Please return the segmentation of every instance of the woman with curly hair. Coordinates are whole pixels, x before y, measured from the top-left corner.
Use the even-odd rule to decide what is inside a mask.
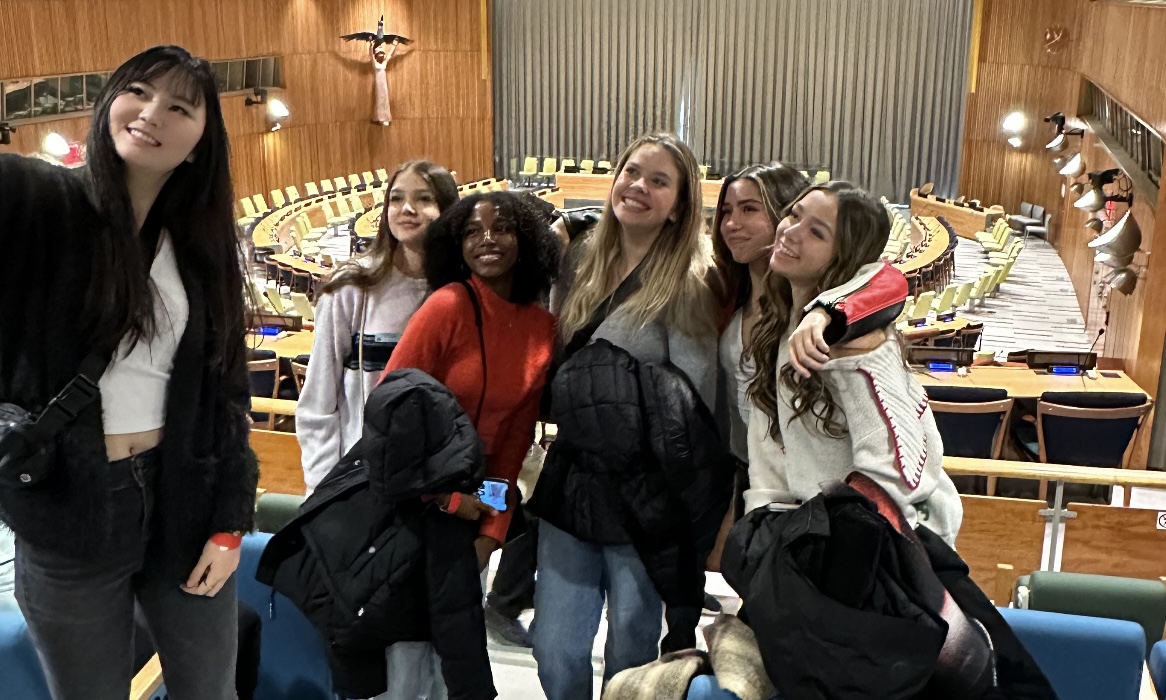
[[[961,501],[952,482],[942,468],[942,442],[924,392],[904,363],[899,337],[892,324],[871,332],[830,353],[830,358],[815,374],[796,369],[790,361],[789,334],[819,291],[870,278],[884,266],[879,257],[889,236],[889,220],[883,207],[865,192],[846,182],[832,182],[807,189],[787,208],[778,226],[760,315],[752,335],[751,354],[758,370],[747,391],[753,405],[748,420],[749,490],[744,494],[746,511],[762,507],[791,507],[818,494],[823,483],[843,479],[856,470],[873,479],[896,501],[912,527],[922,524],[953,545],[962,517]]]
[[[425,275],[434,291],[413,316],[384,373],[407,367],[421,369],[443,383],[455,394],[485,443],[488,476],[508,481],[507,510],[500,512],[481,502],[475,494],[445,494],[438,499],[443,509],[461,518],[482,522],[476,545],[481,567],[503,542],[517,498],[516,480],[533,439],[543,389],[554,350],[554,317],[542,306],[558,268],[560,244],[543,216],[521,196],[503,191],[466,197],[431,224],[425,248]]]

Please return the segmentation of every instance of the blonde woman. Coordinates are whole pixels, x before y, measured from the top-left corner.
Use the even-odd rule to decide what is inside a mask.
[[[631,143],[619,160],[610,194],[597,224],[570,244],[555,298],[563,374],[574,355],[595,342],[603,340],[641,363],[668,365],[682,375],[705,406],[712,406],[716,389],[717,303],[706,281],[711,259],[702,231],[700,179],[695,159],[689,148],[672,134],[649,134]],[[605,600],[609,611],[604,678],[655,659],[659,653],[662,601],[656,585],[662,580],[646,567],[634,533],[626,526],[637,516],[616,493],[612,474],[597,474],[596,454],[569,453],[563,446],[572,443],[572,426],[602,400],[603,385],[573,386],[561,393],[558,381],[552,389],[552,412],[560,428],[530,508],[540,516],[538,571],[532,639],[541,683],[549,700],[592,698],[592,649]],[[609,425],[587,426],[604,434],[626,433],[628,426],[613,420]],[[644,494],[655,509],[667,495],[650,491]],[[649,410],[676,411],[672,405]]]

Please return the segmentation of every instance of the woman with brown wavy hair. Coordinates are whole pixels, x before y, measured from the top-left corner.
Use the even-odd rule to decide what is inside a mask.
[[[824,289],[864,284],[884,267],[879,257],[888,238],[890,224],[884,208],[867,193],[844,181],[807,188],[787,209],[778,227],[760,318],[753,332],[751,354],[758,370],[747,392],[754,405],[749,417],[748,440],[750,489],[745,493],[746,511],[766,506],[791,507],[818,494],[822,482],[845,479],[850,472],[859,471],[876,481],[896,501],[913,527],[922,523],[953,545],[962,517],[962,507],[954,486],[942,467],[942,442],[924,392],[904,364],[900,341],[894,326],[876,330],[848,344],[846,350],[834,350],[817,373],[798,371],[789,362],[788,337],[801,312]]]
[[[305,482],[311,491],[361,436],[364,399],[375,385],[409,319],[421,305],[429,291],[423,269],[423,250],[430,222],[458,201],[457,185],[446,168],[424,161],[412,161],[403,164],[390,176],[377,236],[366,254],[343,263],[322,288],[315,308],[315,336],[306,379],[296,410],[296,434],[301,447]]]

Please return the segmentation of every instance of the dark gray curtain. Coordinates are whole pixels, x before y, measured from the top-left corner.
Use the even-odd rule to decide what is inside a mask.
[[[775,159],[812,169],[822,168],[898,201],[905,201],[910,188],[931,180],[942,194],[956,192],[965,104],[973,0],[494,0],[495,173],[514,177],[526,155],[614,160],[630,140],[646,130],[676,130],[714,172],[727,173],[747,164]]]

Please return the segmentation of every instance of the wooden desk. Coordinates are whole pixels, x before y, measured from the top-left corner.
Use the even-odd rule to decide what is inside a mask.
[[[311,331],[305,330],[297,332],[288,332],[286,336],[279,338],[274,338],[252,334],[248,336],[248,346],[252,349],[258,349],[275,350],[277,357],[290,359],[300,355],[311,353],[315,334]]]
[[[382,210],[375,207],[367,211],[357,219],[354,229],[357,236],[363,238],[374,238],[378,232]]]
[[[978,367],[969,367],[967,377],[960,377],[956,372],[929,373],[916,373],[915,378],[924,386],[937,385],[1001,388],[1007,390],[1011,398],[1037,398],[1046,391],[1087,392],[1124,392],[1145,393],[1143,389],[1123,372],[1116,372],[1117,378],[1103,377],[1094,380],[1084,376],[1064,376],[1041,374],[1027,368],[982,366]]]
[[[895,268],[906,274],[920,270],[938,261],[947,250],[950,243],[950,235],[938,220],[931,217],[924,217],[924,222],[931,234],[930,241],[928,247],[913,257],[893,264]],[[912,227],[916,222],[912,220]]]
[[[257,397],[253,396],[251,399],[251,411],[255,413],[273,413],[277,415],[295,415],[296,407],[298,402],[295,400],[281,399],[277,399],[266,397]]]
[[[912,216],[944,217],[960,237],[974,239],[976,233],[990,229],[996,219],[1005,215],[1003,208],[998,205],[986,208],[982,213],[969,207],[956,205],[950,202],[938,202],[934,196],[923,197],[918,194],[918,187],[910,191],[910,208]]]
[[[556,185],[563,190],[565,198],[601,201],[607,201],[614,178],[613,174],[600,175],[581,173],[556,173]],[[724,180],[702,180],[701,185],[703,204],[704,208],[715,208]]]
[[[275,254],[268,257],[273,261],[291,267],[296,270],[314,275],[323,276],[330,274],[334,268],[325,267],[318,264],[306,261],[301,258],[293,256],[289,254]]]
[[[905,323],[897,325],[897,329],[910,341],[914,335],[931,335],[932,333],[945,332],[951,330],[961,330],[969,325],[971,322],[964,318],[955,318],[949,321],[937,321],[926,324],[922,326],[911,326]]]

